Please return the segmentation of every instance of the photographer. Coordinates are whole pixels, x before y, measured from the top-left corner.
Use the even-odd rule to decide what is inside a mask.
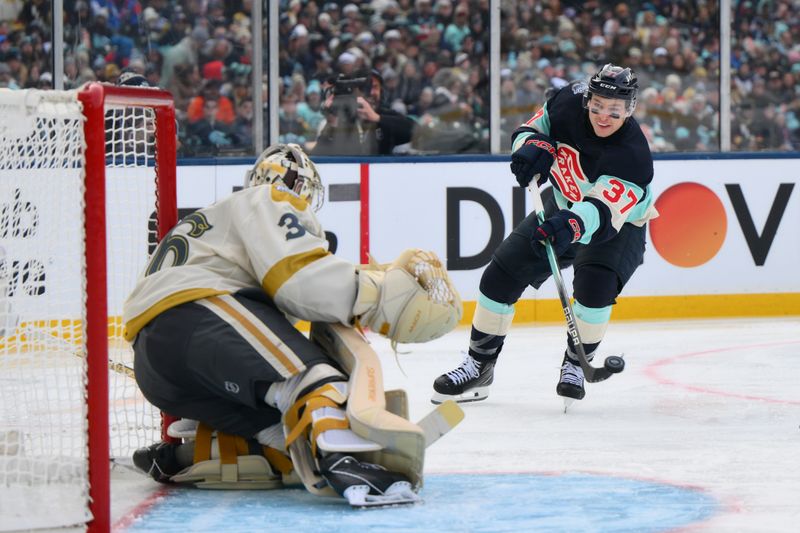
[[[312,153],[316,155],[384,155],[393,153],[395,147],[410,142],[414,125],[413,120],[389,108],[382,100],[383,80],[377,69],[367,72],[355,73],[351,76],[340,75],[332,82],[323,106],[325,121]]]

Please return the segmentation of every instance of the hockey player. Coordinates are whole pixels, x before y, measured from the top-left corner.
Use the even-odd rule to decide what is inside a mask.
[[[170,435],[192,439],[184,444],[159,443],[135,451],[134,464],[161,482],[185,482],[214,488],[273,487],[295,477],[313,493],[343,495],[355,504],[415,501],[421,481],[422,430],[386,410],[378,365],[353,325],[364,325],[398,342],[425,342],[453,329],[461,314],[460,299],[435,255],[414,249],[406,252],[390,265],[356,265],[330,254],[323,230],[314,213],[322,204],[324,190],[316,166],[296,144],[269,146],[246,177],[246,188],[181,220],[160,243],[124,305],[125,336],[134,345],[136,381],[145,397],[163,411],[183,419],[169,427]],[[290,316],[313,322],[311,339],[293,327]],[[400,433],[414,437],[398,444]],[[390,471],[380,465],[388,455]],[[372,418],[360,416],[368,410]]]
[[[528,285],[537,288],[552,274],[542,241],[550,240],[562,268],[572,265],[574,269],[573,293],[576,321],[585,352],[590,361],[604,336],[615,300],[642,261],[645,248],[645,223],[656,215],[649,187],[654,171],[648,144],[633,115],[638,91],[637,78],[631,69],[607,64],[586,82],[574,82],[557,91],[533,117],[514,132],[512,138],[511,170],[521,186],[551,184],[553,188],[544,190],[546,220],[540,225],[534,212],[528,215],[498,247],[482,276],[479,298],[473,320],[469,348],[462,364],[434,380],[433,404],[449,398],[464,402],[486,399],[493,377],[493,371],[514,315],[514,305]],[[575,348],[568,339],[556,391],[568,403],[585,397],[584,374],[578,363]]]

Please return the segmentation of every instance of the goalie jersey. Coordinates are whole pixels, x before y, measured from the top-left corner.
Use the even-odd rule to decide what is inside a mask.
[[[614,238],[625,222],[641,226],[657,216],[650,187],[654,173],[652,157],[647,141],[639,125],[633,117],[629,117],[618,131],[604,139],[594,134],[582,101],[587,84],[579,81],[563,87],[529,120],[517,129],[512,135],[512,150],[516,150],[532,134],[537,132],[550,136],[557,144],[557,155],[551,168],[550,178],[559,209],[570,209],[581,217],[586,228],[580,243],[601,242]]]
[[[239,191],[213,205],[186,216],[166,235],[154,252],[123,307],[125,338],[131,342],[146,324],[165,310],[184,303],[211,296],[233,293],[246,288],[261,287],[282,312],[293,317],[310,321],[351,323],[358,285],[355,265],[331,254],[321,226],[306,202],[281,185],[261,185]]]

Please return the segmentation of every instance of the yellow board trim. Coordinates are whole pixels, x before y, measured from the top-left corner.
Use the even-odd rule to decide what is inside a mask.
[[[703,318],[794,316],[800,316],[800,293],[771,293],[767,294],[738,294],[620,297],[612,312],[612,320],[647,320]],[[565,319],[558,299],[533,300],[527,298],[516,303],[514,324],[560,322]],[[31,327],[50,329],[55,337],[80,345],[82,340],[80,319],[30,321],[26,324]],[[464,313],[460,325],[470,325],[476,306],[476,301],[463,301]],[[0,338],[0,349],[7,349],[16,346],[26,339],[15,336]],[[109,336],[114,337],[121,321],[121,317],[108,317]],[[295,325],[302,332],[310,331],[310,324],[304,320]]]
[[[772,293],[768,294],[739,294],[620,297],[612,312],[612,321],[621,320],[650,320],[700,318],[744,317],[790,316],[800,315],[800,293]],[[515,304],[514,324],[541,322],[559,322],[565,320],[559,299],[521,300]],[[460,324],[470,326],[477,302],[467,300],[464,304],[464,314]]]

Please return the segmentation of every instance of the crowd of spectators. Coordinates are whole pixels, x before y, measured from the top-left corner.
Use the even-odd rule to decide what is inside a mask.
[[[489,151],[489,0],[279,0],[279,80],[260,80],[263,102],[268,103],[268,90],[279,91],[279,141],[300,143],[312,151],[329,116],[326,111],[331,83],[337,76],[377,70],[382,84],[381,106],[414,121],[411,141],[393,148],[394,153],[484,153]],[[642,84],[636,114],[654,151],[718,151],[720,48],[718,0],[656,0],[644,1],[501,0],[501,145],[507,150],[510,132],[537,110],[553,91],[576,79],[584,79],[608,61],[634,68]],[[252,154],[253,108],[251,9],[263,4],[247,0],[64,0],[64,72],[66,89],[94,79],[113,83],[123,71],[134,71],[173,93],[179,117],[181,155]],[[732,25],[731,128],[733,150],[800,150],[800,12],[796,0],[733,1]],[[3,0],[0,4],[0,88],[53,88],[50,0]]]
[[[501,85],[504,129],[509,129],[537,109],[547,93],[577,79],[584,79],[607,61],[634,68],[641,85],[635,116],[643,127],[653,151],[719,151],[720,59],[719,2],[715,0],[684,1],[666,0],[603,2],[598,0],[549,2],[519,0],[505,3],[501,34],[504,63]],[[731,142],[733,150],[800,150],[800,12],[796,1],[787,0],[733,1],[732,25]]]

